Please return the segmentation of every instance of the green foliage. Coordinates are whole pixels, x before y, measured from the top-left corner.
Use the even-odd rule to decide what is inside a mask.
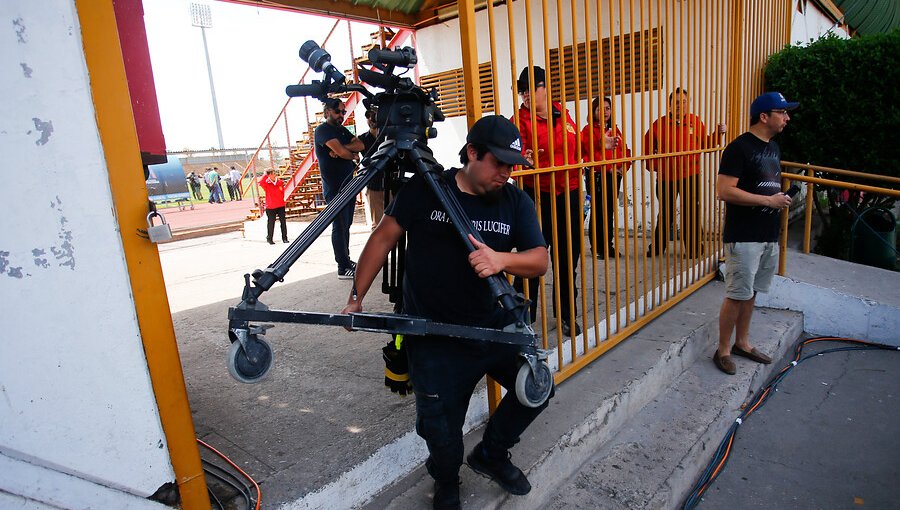
[[[781,91],[790,101],[800,101],[800,108],[791,113],[791,121],[778,139],[785,160],[896,177],[900,176],[900,35],[899,29],[887,34],[879,34],[846,40],[832,35],[826,36],[806,46],[790,46],[771,56],[765,69],[765,90]],[[833,256],[843,256],[847,253],[850,225],[857,212],[878,205],[890,206],[894,200],[881,196],[833,189],[822,191],[827,198],[827,211],[819,210],[825,226],[816,251]],[[823,177],[884,187],[894,187],[887,184],[860,179],[823,175]]]

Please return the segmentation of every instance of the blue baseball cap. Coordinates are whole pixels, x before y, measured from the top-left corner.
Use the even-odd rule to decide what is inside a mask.
[[[788,102],[784,96],[779,92],[768,92],[760,95],[750,104],[750,115],[752,116],[777,109],[784,109],[790,111],[795,109],[799,106],[799,102]]]

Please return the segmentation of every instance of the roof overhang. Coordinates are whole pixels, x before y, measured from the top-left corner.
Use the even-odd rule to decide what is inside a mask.
[[[371,23],[392,26],[418,29],[453,18],[458,16],[457,2],[450,0],[221,0],[227,2],[260,7],[264,7]],[[485,5],[487,0],[478,0],[476,4],[476,9]]]

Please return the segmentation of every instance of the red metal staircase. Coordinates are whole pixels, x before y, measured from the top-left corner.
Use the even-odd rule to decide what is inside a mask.
[[[308,212],[314,212],[323,208],[325,204],[322,196],[321,179],[319,175],[317,161],[313,147],[314,130],[322,121],[322,113],[317,113],[315,122],[307,122],[307,128],[301,139],[290,145],[287,163],[279,166],[276,171],[286,183],[285,195],[287,204],[286,209],[289,216],[296,216]],[[275,159],[269,142],[272,132],[283,116],[287,131],[286,109],[292,98],[289,98],[243,173],[252,177],[247,181],[246,192],[255,187],[257,197],[260,191],[253,177],[257,174],[256,164],[258,156],[264,147],[269,146],[270,162]],[[384,27],[385,33],[393,35],[385,46],[392,49],[403,45],[415,32],[410,29],[400,29],[394,32]],[[355,123],[354,111],[362,96],[357,91],[341,97],[349,114],[344,121],[344,126]],[[364,55],[355,59],[357,65],[368,65],[367,53],[370,48],[382,45],[383,38],[382,31],[371,33],[372,41],[362,48]],[[323,47],[337,26],[337,21],[323,43]],[[355,73],[348,71],[348,82],[353,81]],[[252,211],[257,215],[261,214],[262,206]],[[308,67],[300,81],[301,84],[309,71]]]

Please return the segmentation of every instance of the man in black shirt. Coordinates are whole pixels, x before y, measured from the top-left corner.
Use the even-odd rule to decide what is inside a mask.
[[[718,197],[727,203],[723,236],[726,258],[726,294],[720,311],[719,326],[719,344],[713,359],[716,366],[725,373],[733,375],[737,370],[730,354],[744,357],[760,363],[771,363],[771,358],[750,345],[748,336],[751,317],[757,292],[767,292],[774,275],[778,249],[779,215],[773,213],[790,205],[792,198],[781,192],[780,149],[772,138],[783,130],[790,118],[789,112],[800,104],[787,101],[778,91],[759,95],[750,106],[750,128],[727,146],[722,155],[717,183]],[[732,348],[731,335],[736,329],[735,340]]]
[[[403,312],[441,322],[500,329],[512,321],[492,295],[484,278],[502,272],[526,278],[544,275],[550,261],[531,198],[508,181],[513,164],[530,166],[521,153],[521,141],[518,129],[503,116],[489,116],[475,122],[460,153],[462,169],[449,169],[442,176],[485,242],[481,243],[469,236],[477,250],[469,253],[441,205],[420,174],[415,176],[398,192],[360,256],[355,288],[343,313],[362,312],[362,302],[387,255],[405,232],[408,240],[405,276],[403,284]],[[487,373],[508,390],[486,427],[483,440],[466,459],[472,469],[491,478],[512,494],[524,495],[532,488],[523,472],[509,461],[509,449],[518,442],[521,434],[548,404],[532,409],[521,404],[514,393],[520,348],[514,345],[456,338],[405,336],[410,376],[416,397],[417,433],[425,440],[430,454],[425,466],[435,481],[434,508],[460,508],[458,475],[464,453],[462,429],[469,401],[479,380]]]
[[[322,179],[324,198],[328,204],[340,193],[342,187],[352,179],[359,153],[364,147],[362,142],[343,126],[343,120],[346,113],[343,102],[337,99],[330,99],[325,103],[324,112],[325,121],[316,128],[314,134],[315,151]],[[356,202],[352,202],[339,212],[332,224],[332,242],[339,279],[352,279],[357,265],[349,257],[349,232]]]

